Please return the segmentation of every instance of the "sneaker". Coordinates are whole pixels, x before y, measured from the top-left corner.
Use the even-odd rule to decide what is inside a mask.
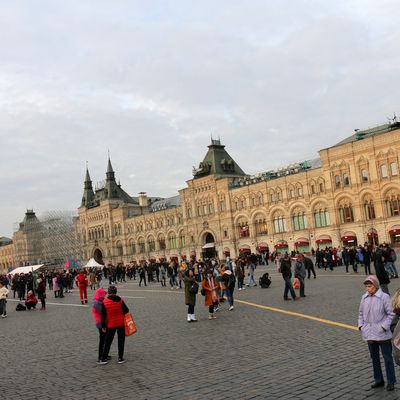
[[[234,307],[233,305],[229,307],[229,311],[231,311],[235,308]]]
[[[243,289],[241,288],[237,289],[240,291]]]
[[[389,391],[393,391],[394,389],[394,384],[387,384],[386,390]]]
[[[118,360],[118,364],[122,364],[126,362],[123,358],[119,358]]]
[[[6,313],[5,315],[2,315],[2,318],[6,318],[7,317]]]
[[[214,319],[218,318],[213,314],[212,313],[212,318]]]
[[[213,319],[213,315],[211,314],[209,314],[208,319],[211,320]]]
[[[104,365],[108,364],[108,361],[104,360],[101,360],[99,361],[98,362],[99,365]]]

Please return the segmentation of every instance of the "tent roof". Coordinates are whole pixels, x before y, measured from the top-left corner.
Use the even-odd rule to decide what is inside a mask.
[[[13,275],[17,273],[19,274],[23,273],[26,274],[30,272],[35,271],[39,269],[44,266],[44,264],[41,264],[37,265],[33,265],[21,267],[19,267],[11,271],[10,274]]]
[[[99,268],[103,268],[104,266],[100,264],[93,258],[91,258],[85,266],[84,264],[84,268],[91,268],[95,267]]]

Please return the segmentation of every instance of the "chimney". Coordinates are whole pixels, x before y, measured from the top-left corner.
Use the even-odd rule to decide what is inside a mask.
[[[143,207],[147,207],[148,205],[148,199],[146,193],[147,192],[140,192],[139,195],[139,206]]]

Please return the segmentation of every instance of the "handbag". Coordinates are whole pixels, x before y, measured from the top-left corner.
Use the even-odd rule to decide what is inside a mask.
[[[206,291],[203,287],[201,290],[201,295],[204,296],[206,295]]]
[[[299,289],[300,287],[300,282],[299,278],[295,277],[297,278],[294,278],[293,283],[293,288],[295,289]]]
[[[197,282],[193,282],[190,286],[188,290],[189,290],[190,293],[196,295],[198,293],[199,287],[198,283]]]
[[[137,328],[135,323],[133,319],[133,317],[131,313],[127,313],[124,317],[125,327],[125,336],[130,336],[137,332]]]

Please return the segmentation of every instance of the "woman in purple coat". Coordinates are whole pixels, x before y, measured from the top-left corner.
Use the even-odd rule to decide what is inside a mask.
[[[362,297],[359,310],[358,326],[364,340],[367,341],[370,354],[372,360],[375,383],[370,388],[376,388],[384,386],[384,379],[381,367],[380,354],[381,350],[385,365],[387,380],[387,385],[386,389],[390,391],[394,390],[394,385],[396,381],[394,364],[392,354],[392,342],[391,344],[392,333],[390,327],[394,314],[389,295],[385,293],[380,289],[377,277],[373,275],[369,275],[364,282],[366,288],[366,292]]]

